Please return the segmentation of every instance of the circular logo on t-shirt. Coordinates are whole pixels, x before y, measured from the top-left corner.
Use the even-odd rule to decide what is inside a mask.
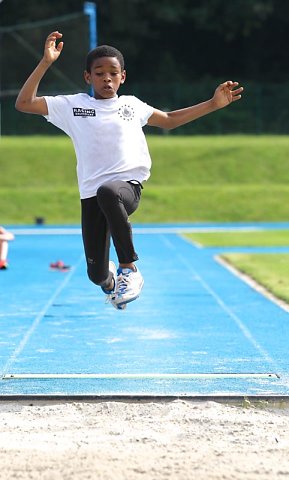
[[[124,105],[119,108],[118,113],[121,118],[125,120],[132,120],[135,114],[134,111],[133,107],[132,107],[129,105]]]

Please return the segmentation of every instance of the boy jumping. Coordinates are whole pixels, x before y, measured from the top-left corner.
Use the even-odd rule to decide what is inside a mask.
[[[218,86],[212,98],[202,103],[175,111],[165,112],[152,107],[133,96],[117,96],[118,91],[126,78],[123,55],[116,48],[104,45],[96,48],[88,53],[84,75],[85,82],[93,88],[94,97],[82,92],[74,95],[37,96],[39,83],[49,68],[58,58],[63,48],[62,34],[56,31],[47,36],[43,57],[20,91],[16,103],[16,109],[22,112],[42,115],[50,122],[65,132],[72,140],[76,153],[78,182],[81,200],[82,234],[87,266],[88,277],[94,283],[100,286],[114,307],[118,309],[124,309],[128,303],[134,300],[139,296],[144,282],[141,273],[134,263],[139,258],[134,248],[129,217],[138,207],[141,195],[142,185],[150,176],[151,161],[145,137],[142,128],[146,124],[164,129],[173,129],[226,106],[241,98],[242,87],[238,87],[238,82],[227,81]],[[119,263],[119,269],[109,260],[110,237],[112,237]]]

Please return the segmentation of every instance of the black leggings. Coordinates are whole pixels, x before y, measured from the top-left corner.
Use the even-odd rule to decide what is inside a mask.
[[[82,234],[85,253],[87,264],[87,271],[89,279],[94,283],[104,288],[109,288],[112,279],[112,275],[109,271],[109,259],[110,237],[112,237],[119,263],[130,263],[139,259],[134,249],[132,238],[132,231],[128,216],[137,209],[141,195],[141,184],[122,181],[112,181],[104,184],[98,189],[96,196],[86,199],[81,199],[82,217]]]

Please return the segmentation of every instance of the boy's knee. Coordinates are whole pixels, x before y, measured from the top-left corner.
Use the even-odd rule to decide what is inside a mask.
[[[108,183],[99,187],[97,191],[97,195],[98,203],[101,205],[109,203],[114,202],[118,199],[118,195],[113,187],[114,186],[109,183]]]
[[[96,285],[103,287],[107,287],[111,283],[111,279],[104,275],[103,272],[101,272],[93,268],[88,267],[87,270],[87,274],[90,281]]]
[[[88,277],[90,280],[92,282],[97,285],[99,285],[105,280],[102,273],[95,270],[96,269],[90,268],[88,266],[87,273]]]

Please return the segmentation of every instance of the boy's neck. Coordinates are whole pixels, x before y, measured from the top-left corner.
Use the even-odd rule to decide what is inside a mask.
[[[116,95],[115,95],[112,97],[107,98],[97,97],[95,95],[91,98],[93,98],[97,100],[110,101],[108,100],[112,101],[110,100],[116,100],[118,97],[117,93]]]

